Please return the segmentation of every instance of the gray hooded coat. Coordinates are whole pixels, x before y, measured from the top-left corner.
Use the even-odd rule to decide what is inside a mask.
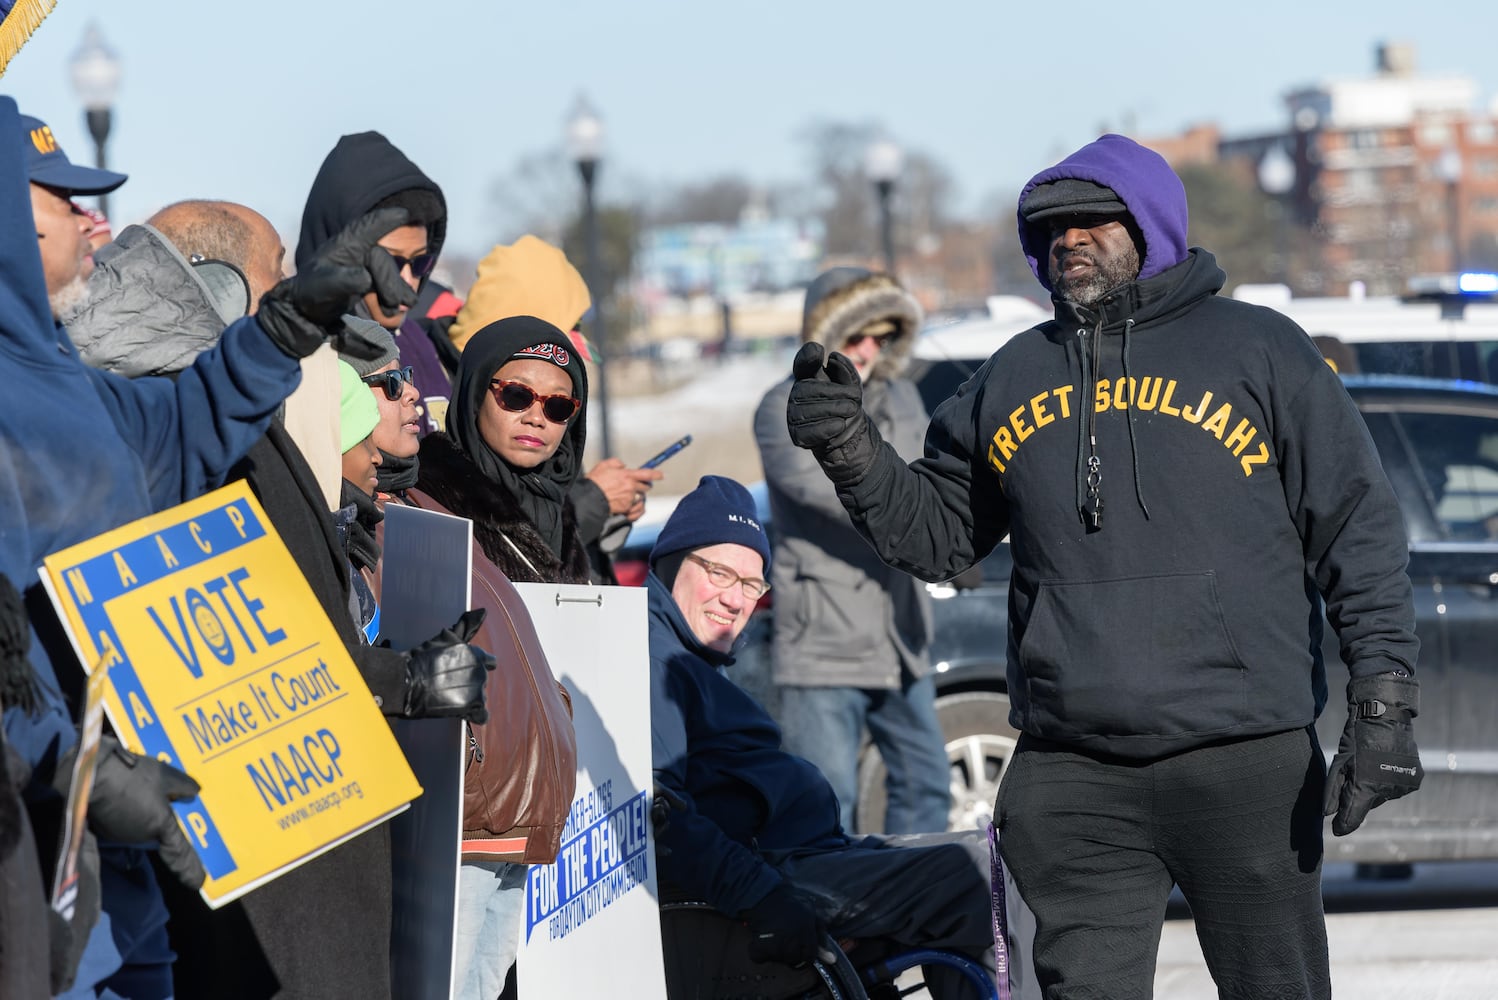
[[[89,276],[90,299],[66,324],[83,360],[90,365],[133,378],[174,373],[187,367],[204,351],[216,344],[226,326],[244,316],[249,302],[248,286],[238,269],[222,261],[189,262],[161,233],[145,224],[127,226],[114,241],[97,251],[94,272]]]
[[[918,679],[929,671],[928,647],[932,630],[929,596],[920,581],[885,564],[856,530],[812,452],[793,446],[786,425],[786,405],[792,381],[789,377],[765,394],[755,414],[754,428],[768,488],[774,531],[771,580],[775,596],[774,680],[781,685],[899,689],[903,671]],[[864,387],[864,407],[882,435],[907,462],[920,457],[928,417],[914,384],[902,376],[923,317],[916,301],[890,277],[855,268],[837,268],[824,273],[808,289],[803,322],[803,340],[820,342],[828,352],[842,348],[848,336],[879,319],[894,320],[895,328]]]

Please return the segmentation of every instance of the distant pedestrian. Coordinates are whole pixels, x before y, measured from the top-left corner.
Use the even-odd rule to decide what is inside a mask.
[[[1000,788],[996,812],[1003,858],[1037,920],[1033,962],[1046,998],[1149,998],[1162,920],[1173,884],[1189,902],[1206,960],[1222,997],[1330,997],[1327,941],[1320,889],[1324,808],[1338,836],[1354,831],[1373,807],[1418,789],[1422,772],[1410,722],[1418,710],[1414,616],[1402,515],[1355,405],[1307,335],[1280,314],[1218,295],[1226,277],[1208,251],[1188,248],[1184,186],[1159,155],[1119,135],[1106,135],[1032,178],[1018,198],[1019,238],[1035,275],[1052,295],[1056,318],[1014,337],[934,414],[922,459],[907,465],[862,410],[859,378],[849,360],[808,344],[797,357],[787,414],[792,439],[815,454],[859,528],[884,559],[933,580],[966,570],[1009,535],[1014,563],[1009,602],[1008,682],[1011,724],[1023,732]],[[1323,603],[1351,673],[1348,720],[1329,779],[1312,724],[1328,698],[1320,626]]]
[[[950,804],[950,772],[939,722],[928,652],[932,630],[930,598],[921,581],[883,562],[860,536],[812,454],[795,446],[786,430],[785,409],[793,382],[789,377],[765,394],[753,418],[775,530],[773,667],[787,749],[817,764],[836,791],[844,829],[857,829],[859,761],[866,730],[886,766],[886,808],[882,817],[860,816],[864,830],[894,833],[936,832],[947,829]],[[858,268],[842,267],[823,272],[807,289],[801,339],[848,357],[862,385],[865,410],[882,436],[906,462],[918,458],[928,416],[915,385],[903,373],[923,318],[919,304],[894,278]]]

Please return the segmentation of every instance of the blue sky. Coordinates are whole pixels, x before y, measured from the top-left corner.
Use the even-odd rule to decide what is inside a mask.
[[[1130,3],[1013,4],[995,0],[905,2],[608,0],[425,0],[419,3],[341,0],[174,0],[58,0],[58,6],[6,71],[0,90],[49,123],[74,160],[92,162],[92,149],[65,68],[89,21],[95,22],[125,63],[109,157],[132,178],[112,199],[116,229],[182,197],[218,197],[244,202],[268,215],[290,244],[296,236],[303,198],[322,158],[342,133],[378,128],[444,186],[453,215],[448,245],[475,254],[520,235],[498,227],[488,190],[522,155],[559,143],[564,120],[581,92],[604,117],[608,147],[602,194],[625,180],[650,187],[735,172],[766,183],[794,179],[807,169],[797,134],[814,118],[880,123],[896,138],[943,161],[959,182],[959,207],[972,211],[994,196],[1013,197],[1027,176],[1094,137],[1102,124],[1155,136],[1214,119],[1231,135],[1280,127],[1284,92],[1328,78],[1367,75],[1379,40],[1413,41],[1422,71],[1474,76],[1484,104],[1498,94],[1497,9],[1491,0],[1369,0],[1356,4],[1269,0],[1237,5],[1136,0]]]

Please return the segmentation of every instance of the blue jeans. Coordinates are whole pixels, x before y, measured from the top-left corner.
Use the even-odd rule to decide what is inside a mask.
[[[518,863],[490,862],[463,862],[460,868],[456,959],[453,1000],[495,1000],[503,989],[507,974],[518,952],[520,928],[524,910],[526,866]]]
[[[887,807],[883,832],[891,834],[942,832],[947,828],[950,805],[950,770],[934,705],[934,683],[930,676],[917,680],[906,679],[904,690],[781,686],[779,718],[787,750],[812,762],[825,774],[840,803],[842,828],[852,832],[857,801],[858,758],[865,726],[887,769]]]

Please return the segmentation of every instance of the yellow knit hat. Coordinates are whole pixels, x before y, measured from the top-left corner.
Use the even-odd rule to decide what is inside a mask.
[[[536,316],[564,332],[571,331],[591,306],[591,298],[583,278],[561,250],[532,235],[524,235],[512,245],[497,245],[478,265],[476,279],[450,330],[450,338],[460,350],[473,335],[491,323],[515,316]]]

